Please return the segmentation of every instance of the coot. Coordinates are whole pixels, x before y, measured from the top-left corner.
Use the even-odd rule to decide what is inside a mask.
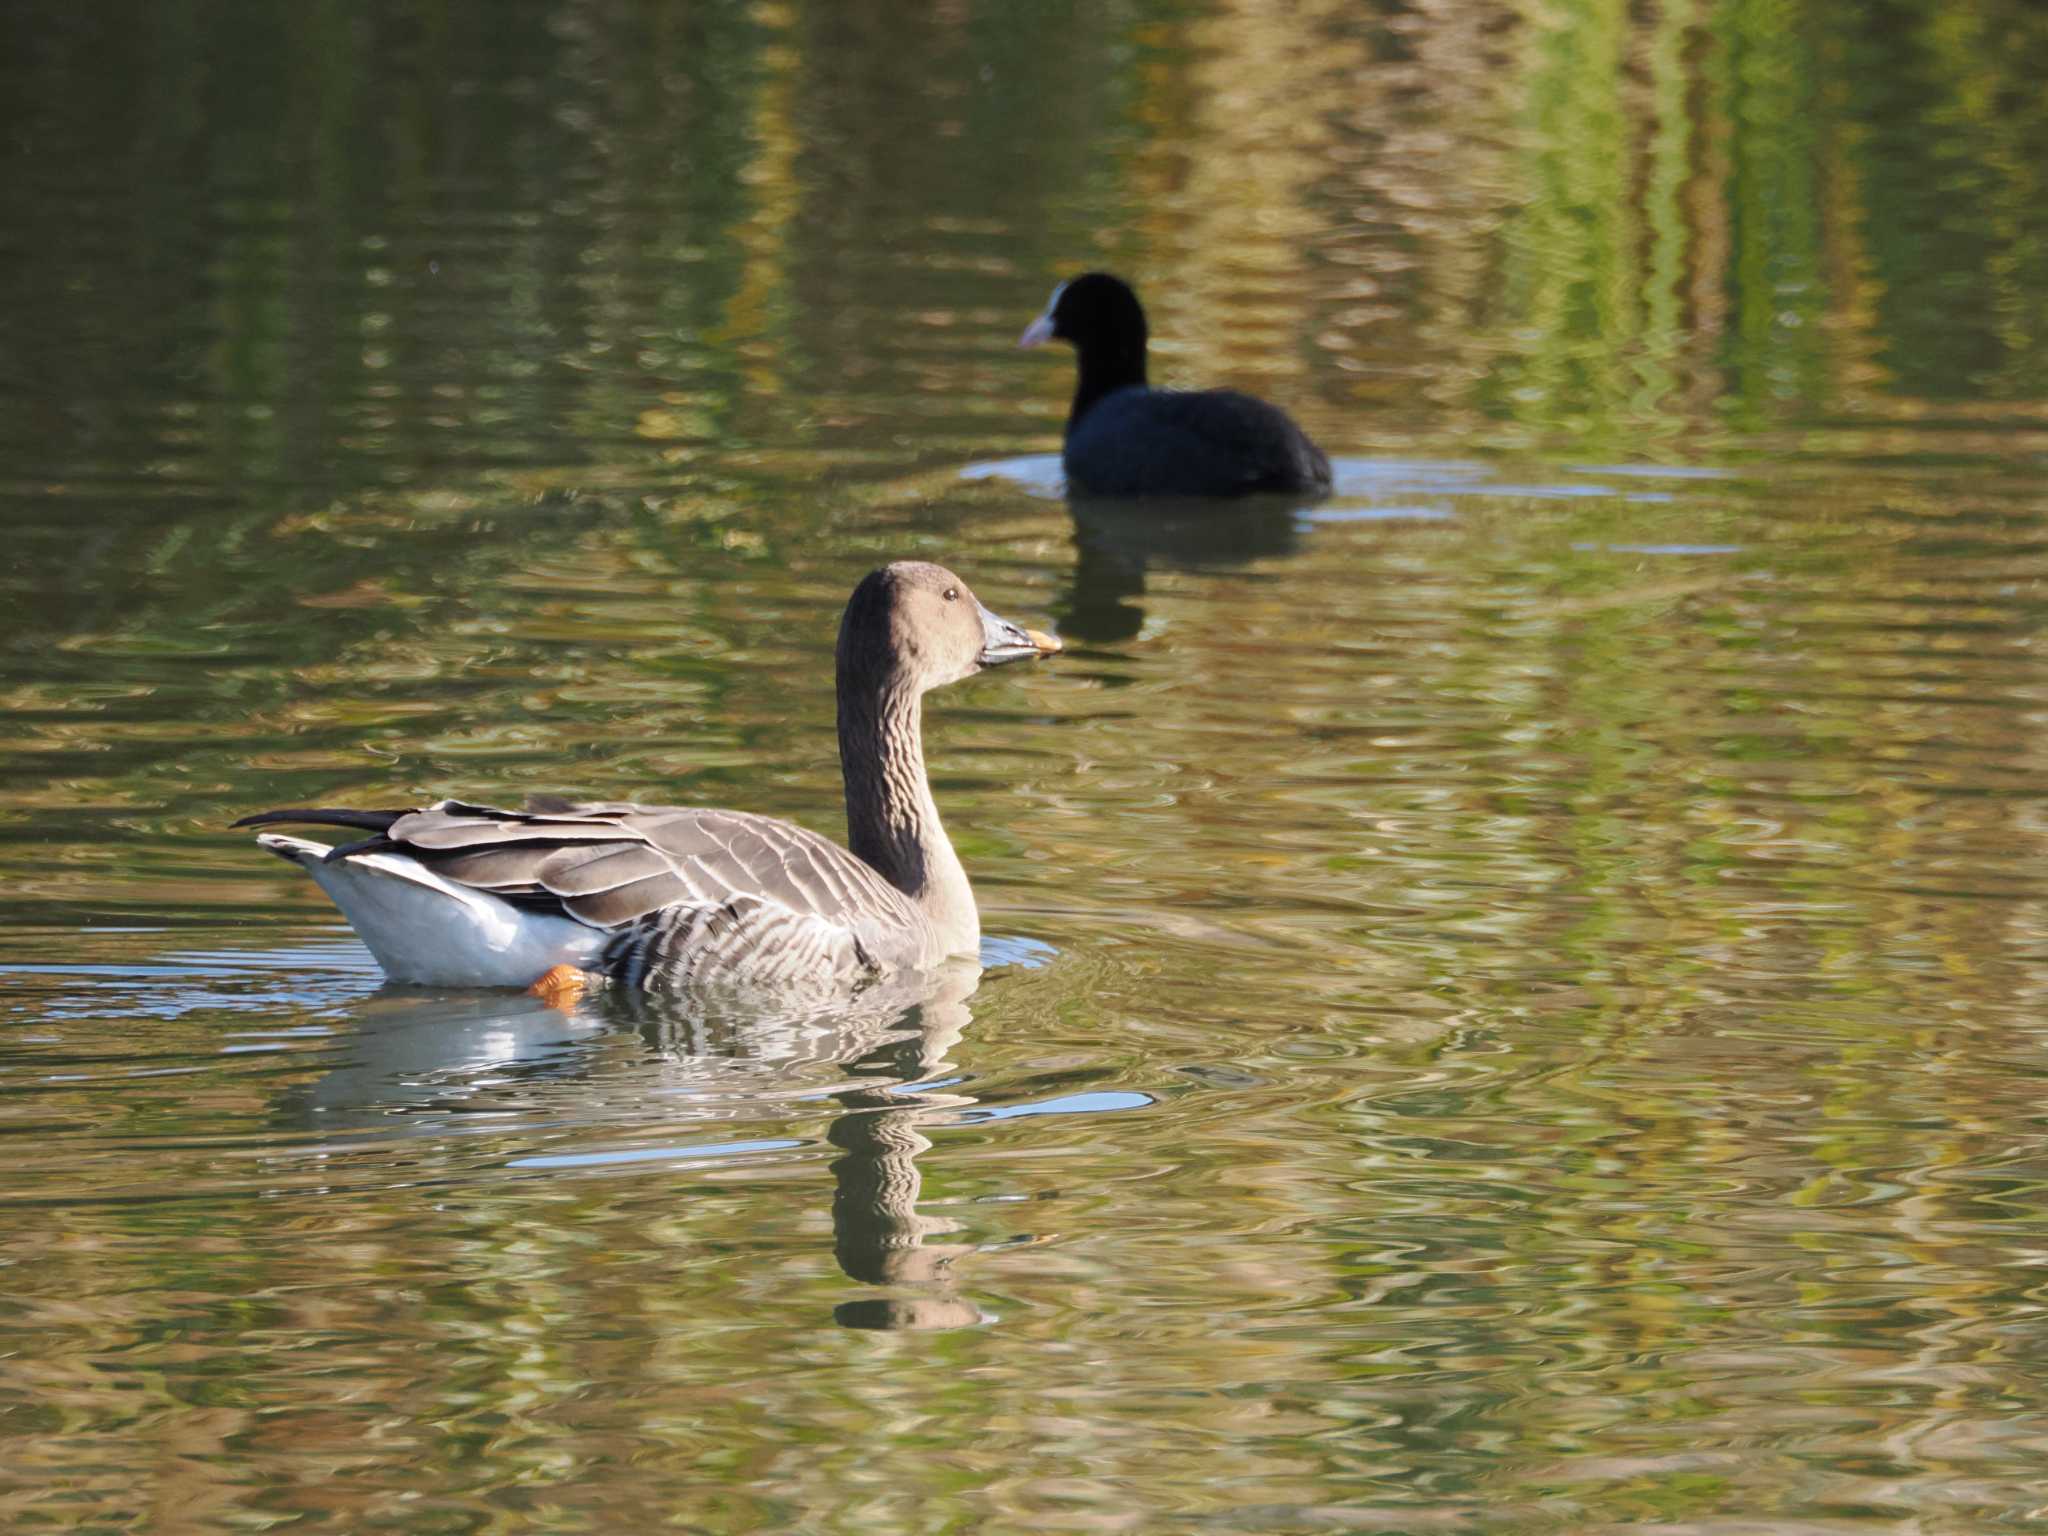
[[[1143,309],[1130,286],[1110,273],[1090,272],[1057,286],[1044,313],[1025,330],[1019,346],[1032,347],[1057,338],[1069,341],[1077,351],[1078,383],[1064,432],[1063,463],[1070,491],[1086,495],[1231,497],[1255,492],[1323,493],[1332,485],[1329,461],[1282,409],[1235,390],[1184,391],[1153,389],[1147,384],[1147,325]]]

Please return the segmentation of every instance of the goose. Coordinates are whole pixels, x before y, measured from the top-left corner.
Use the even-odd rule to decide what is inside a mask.
[[[520,811],[450,800],[407,810],[277,809],[241,818],[234,826],[329,825],[367,834],[337,847],[282,833],[258,833],[260,847],[303,868],[339,908],[392,982],[576,993],[596,979],[633,989],[848,987],[977,952],[980,932],[975,897],[934,805],[922,754],[922,695],[990,667],[1059,652],[1060,640],[992,615],[959,577],[939,565],[904,560],[869,573],[854,590],[842,617],[836,648],[838,728],[850,847],[783,820],[728,810],[539,798]]]
[[[1077,352],[1078,384],[1065,426],[1062,460],[1070,491],[1101,497],[1168,496],[1231,497],[1257,492],[1322,494],[1331,488],[1331,469],[1326,457],[1282,409],[1237,390],[1182,391],[1154,389],[1147,384],[1147,321],[1135,293],[1120,277],[1091,271],[1055,287],[1043,313],[1023,332],[1018,344],[1028,349],[1056,339],[1069,341]]]

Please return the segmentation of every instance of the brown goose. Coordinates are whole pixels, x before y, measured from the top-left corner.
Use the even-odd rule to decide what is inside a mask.
[[[448,801],[413,810],[287,809],[252,815],[234,825],[326,824],[369,834],[337,848],[281,833],[258,835],[262,847],[305,868],[334,900],[392,981],[459,986],[525,986],[590,971],[632,988],[841,984],[932,965],[979,948],[979,918],[970,885],[932,802],[921,743],[922,694],[988,667],[1059,651],[1059,641],[992,615],[957,576],[934,564],[901,561],[870,573],[853,592],[837,638],[838,728],[851,851],[790,822],[729,810],[539,800],[522,812]]]

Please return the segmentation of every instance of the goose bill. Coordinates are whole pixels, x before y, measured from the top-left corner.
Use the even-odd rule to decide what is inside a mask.
[[[984,645],[977,659],[982,668],[1059,652],[1063,643],[1056,637],[1029,629],[997,616],[983,608],[981,614],[984,632]]]

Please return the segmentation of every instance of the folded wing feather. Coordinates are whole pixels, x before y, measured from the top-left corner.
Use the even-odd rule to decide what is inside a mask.
[[[716,944],[718,954],[701,956],[721,967],[742,965],[774,944],[788,960],[790,945],[844,968],[887,962],[920,963],[913,952],[894,957],[882,951],[887,935],[901,935],[900,945],[924,928],[922,913],[870,867],[830,841],[793,824],[739,812],[617,803],[571,805],[551,801],[543,811],[521,812],[444,801],[398,818],[377,842],[408,855],[455,883],[563,913],[592,926],[622,933],[622,943],[660,964],[676,958],[662,952],[687,944]],[[703,920],[679,921],[693,911]]]

